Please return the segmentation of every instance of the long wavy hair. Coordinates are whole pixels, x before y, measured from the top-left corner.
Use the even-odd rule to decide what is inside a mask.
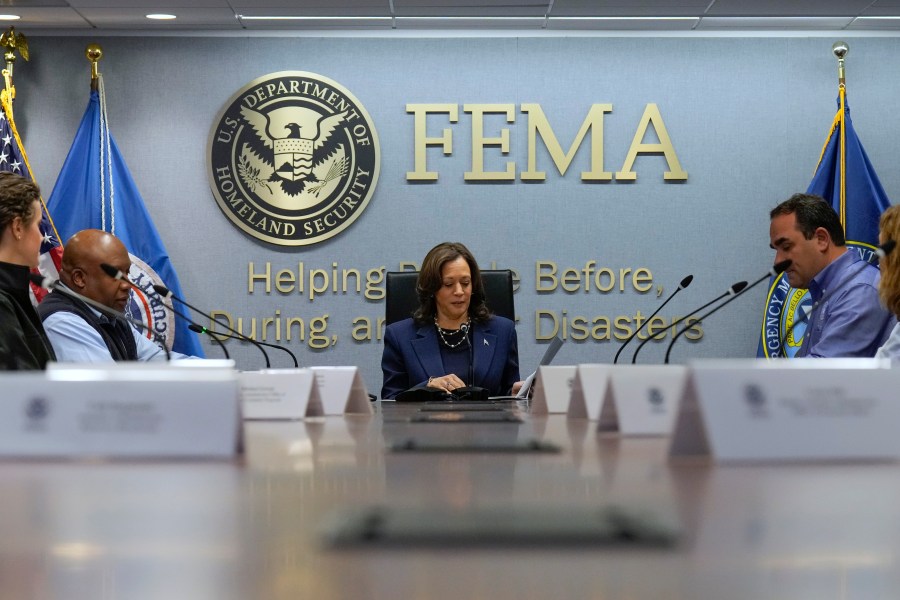
[[[419,301],[419,306],[413,316],[414,320],[421,325],[433,322],[436,315],[436,303],[434,295],[443,284],[442,270],[444,265],[463,257],[470,269],[472,286],[472,292],[468,312],[469,317],[475,322],[485,322],[490,318],[491,314],[485,303],[484,289],[480,270],[473,255],[463,244],[456,242],[443,242],[432,248],[424,258],[418,277],[416,289]]]
[[[880,261],[881,276],[879,286],[879,294],[882,304],[895,315],[900,317],[900,250],[896,249]],[[879,224],[881,241],[886,242],[892,239],[900,244],[900,204],[890,207],[882,213]]]

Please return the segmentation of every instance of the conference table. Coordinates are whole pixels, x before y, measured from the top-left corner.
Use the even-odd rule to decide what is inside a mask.
[[[555,415],[534,418],[520,402],[503,407],[522,422],[468,422],[443,411],[435,421],[419,422],[423,406],[377,401],[373,416],[333,416],[291,421],[244,421],[243,453],[226,461],[7,460],[0,463],[0,599],[262,599],[469,598],[712,599],[788,598],[792,599],[899,598],[900,586],[900,467],[894,462],[717,465],[708,460],[669,460],[667,437],[627,437],[596,433],[596,422]],[[676,535],[665,543],[640,543],[633,539],[493,538],[489,535],[401,542],[362,537],[355,543],[336,543],[334,533],[355,514],[418,515],[439,526],[443,516],[506,515],[528,528],[528,518],[578,516],[612,508],[649,517]],[[417,451],[418,444],[439,446],[436,451]]]

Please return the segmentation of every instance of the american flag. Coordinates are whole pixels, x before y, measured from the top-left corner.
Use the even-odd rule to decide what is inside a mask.
[[[0,114],[0,170],[13,172],[33,180],[24,151],[13,120],[10,116],[10,110],[5,90],[0,98],[1,109]],[[58,280],[63,248],[42,197],[40,200],[42,211],[40,227],[43,237],[40,254],[38,271],[43,276],[54,280]],[[46,290],[32,285],[32,292],[35,303],[40,302],[46,294]]]

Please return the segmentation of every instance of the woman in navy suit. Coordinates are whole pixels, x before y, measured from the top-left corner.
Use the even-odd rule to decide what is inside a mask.
[[[507,395],[520,386],[517,341],[514,323],[506,318],[492,315],[486,307],[480,270],[472,254],[462,243],[443,242],[431,249],[423,261],[417,283],[419,306],[413,317],[389,325],[385,331],[382,362],[383,378],[382,398],[394,398],[401,392],[414,387],[428,387],[450,393],[461,387],[472,386],[486,388],[491,396]],[[471,343],[475,381],[469,381],[470,349]]]

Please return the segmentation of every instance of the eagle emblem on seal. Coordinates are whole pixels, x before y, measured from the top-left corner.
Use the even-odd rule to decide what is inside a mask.
[[[348,162],[344,146],[332,135],[346,120],[349,111],[324,116],[306,106],[279,106],[265,113],[246,106],[241,107],[241,114],[256,136],[244,144],[239,164],[239,173],[244,183],[259,195],[285,196],[297,200],[305,192],[316,198],[331,182],[346,175]]]

